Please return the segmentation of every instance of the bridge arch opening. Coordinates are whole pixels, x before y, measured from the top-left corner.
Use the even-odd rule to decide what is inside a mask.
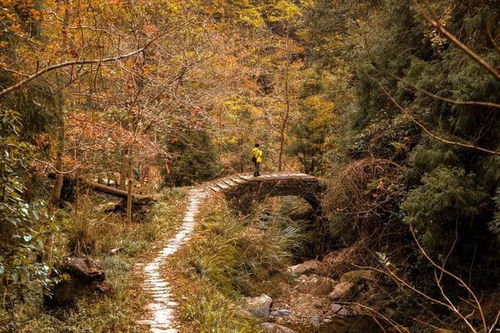
[[[278,220],[286,222],[282,227],[295,226],[300,227],[300,232],[304,235],[304,239],[301,243],[303,250],[295,256],[298,262],[313,258],[320,258],[325,253],[324,244],[328,243],[321,239],[328,236],[327,224],[322,217],[321,200],[325,187],[324,183],[315,177],[303,174],[291,173],[280,173],[254,177],[240,175],[232,176],[220,179],[207,186],[214,191],[223,193],[230,207],[238,214],[245,215],[258,214],[254,216],[263,222],[262,227],[266,228],[266,221],[274,223]],[[303,207],[294,213],[293,207]],[[291,217],[302,217],[302,220],[295,220]],[[281,212],[275,209],[280,206]],[[287,214],[287,209],[291,215]]]
[[[324,186],[317,178],[301,174],[299,176],[284,174],[275,174],[267,177],[250,178],[246,178],[244,182],[240,182],[235,186],[230,186],[224,190],[225,197],[233,208],[243,214],[248,214],[253,206],[271,197],[297,196],[308,202],[317,216],[321,216],[321,197],[324,191]]]

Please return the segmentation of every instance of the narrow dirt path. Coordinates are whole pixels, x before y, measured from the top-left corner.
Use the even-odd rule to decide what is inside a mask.
[[[175,235],[150,263],[144,267],[144,271],[145,279],[143,288],[151,294],[153,301],[146,306],[150,310],[151,319],[141,320],[139,324],[146,324],[150,326],[151,332],[158,333],[176,333],[179,331],[175,328],[174,313],[178,304],[172,300],[169,282],[161,276],[160,266],[165,259],[175,253],[181,245],[189,240],[193,231],[195,224],[195,218],[199,210],[199,206],[202,199],[206,197],[209,193],[203,188],[198,188],[190,191],[188,204],[187,208],[180,231]]]

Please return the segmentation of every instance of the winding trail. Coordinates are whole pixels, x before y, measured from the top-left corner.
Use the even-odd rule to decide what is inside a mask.
[[[195,225],[195,218],[199,210],[200,201],[207,196],[209,192],[202,188],[198,188],[190,191],[188,204],[187,208],[180,231],[175,235],[150,263],[144,267],[145,280],[143,288],[151,294],[153,302],[146,306],[152,315],[152,319],[144,320],[140,321],[139,324],[145,324],[150,326],[151,332],[158,333],[176,333],[179,331],[175,328],[174,317],[174,311],[178,304],[172,300],[171,290],[169,282],[162,278],[160,268],[163,261],[168,257],[176,252],[182,244],[186,243],[190,238]]]
[[[147,305],[151,319],[140,320],[136,324],[143,325],[148,325],[152,333],[178,333],[175,321],[175,311],[178,305],[172,298],[171,287],[168,281],[161,277],[161,266],[164,261],[178,250],[180,246],[187,242],[190,238],[196,224],[196,217],[199,211],[201,201],[214,192],[224,192],[241,185],[258,182],[261,183],[269,183],[275,187],[284,182],[305,181],[317,181],[315,178],[302,173],[286,172],[264,175],[257,178],[246,175],[239,175],[231,176],[205,183],[189,191],[188,198],[188,204],[180,230],[175,236],[168,241],[166,245],[156,256],[151,262],[145,265],[143,270],[145,276],[144,289],[150,293],[153,301]]]

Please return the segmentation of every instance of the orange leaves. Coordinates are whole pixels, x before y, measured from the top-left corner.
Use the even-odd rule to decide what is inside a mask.
[[[154,156],[159,152],[156,146],[147,135],[138,134],[134,131],[128,129],[115,122],[103,118],[102,114],[96,113],[99,117],[92,114],[81,112],[75,112],[68,118],[68,129],[67,134],[68,140],[72,142],[76,146],[80,146],[84,145],[88,150],[95,151],[103,151],[107,150],[111,153],[119,147],[133,148],[142,154],[147,158]]]
[[[143,26],[142,31],[144,33],[147,35],[152,35],[158,32],[158,27],[155,25],[147,24]]]
[[[143,75],[147,76],[148,75],[156,71],[157,67],[154,65],[147,64],[142,67],[142,71]]]

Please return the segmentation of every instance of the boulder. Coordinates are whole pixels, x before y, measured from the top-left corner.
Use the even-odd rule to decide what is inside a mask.
[[[299,292],[310,294],[316,296],[325,296],[329,294],[333,289],[336,283],[335,281],[329,278],[323,277],[319,277],[315,275],[307,276],[302,277],[299,283],[296,288]]]
[[[341,276],[340,282],[350,282],[356,284],[363,282],[370,281],[376,281],[377,277],[375,272],[371,270],[354,270],[356,271],[351,271],[346,273]]]
[[[333,304],[332,303],[331,309],[334,314],[336,314],[342,309],[342,305],[340,304],[335,304],[337,303]]]
[[[310,320],[311,320],[311,324],[316,327],[319,327],[321,325],[321,321],[318,315],[313,315]]]
[[[294,330],[277,324],[268,322],[265,322],[261,324],[261,326],[265,332],[272,333],[296,333],[298,332]]]
[[[293,274],[291,275],[293,275],[297,277],[301,275],[308,274],[317,274],[320,268],[321,264],[321,262],[317,260],[309,260],[297,265],[292,266],[287,269]]]
[[[50,295],[45,295],[45,304],[49,306],[60,306],[70,304],[74,302],[80,296],[94,292],[98,292],[104,294],[112,291],[112,285],[105,281],[105,273],[101,263],[99,261],[86,258],[69,257],[65,259],[63,264],[59,270],[65,278],[54,286]]]
[[[277,317],[281,317],[290,315],[291,313],[291,311],[287,309],[280,309],[271,312],[271,316]]]
[[[333,301],[344,300],[348,299],[355,295],[356,291],[356,287],[354,283],[348,282],[341,282],[334,286],[332,291],[328,294],[328,298]]]
[[[247,307],[246,307],[249,312],[254,316],[259,317],[268,317],[270,314],[270,310],[272,302],[272,298],[267,295],[263,294],[261,296],[257,297],[250,298],[246,298]]]
[[[331,307],[331,309],[334,315],[342,317],[351,315],[355,314],[347,309],[347,308],[340,304],[333,304]]]
[[[99,281],[101,282],[105,280],[105,273],[102,265],[99,261],[86,258],[79,258],[71,257],[65,259],[63,266],[61,270],[63,273],[67,273],[71,276],[79,279],[85,282],[92,282]]]

